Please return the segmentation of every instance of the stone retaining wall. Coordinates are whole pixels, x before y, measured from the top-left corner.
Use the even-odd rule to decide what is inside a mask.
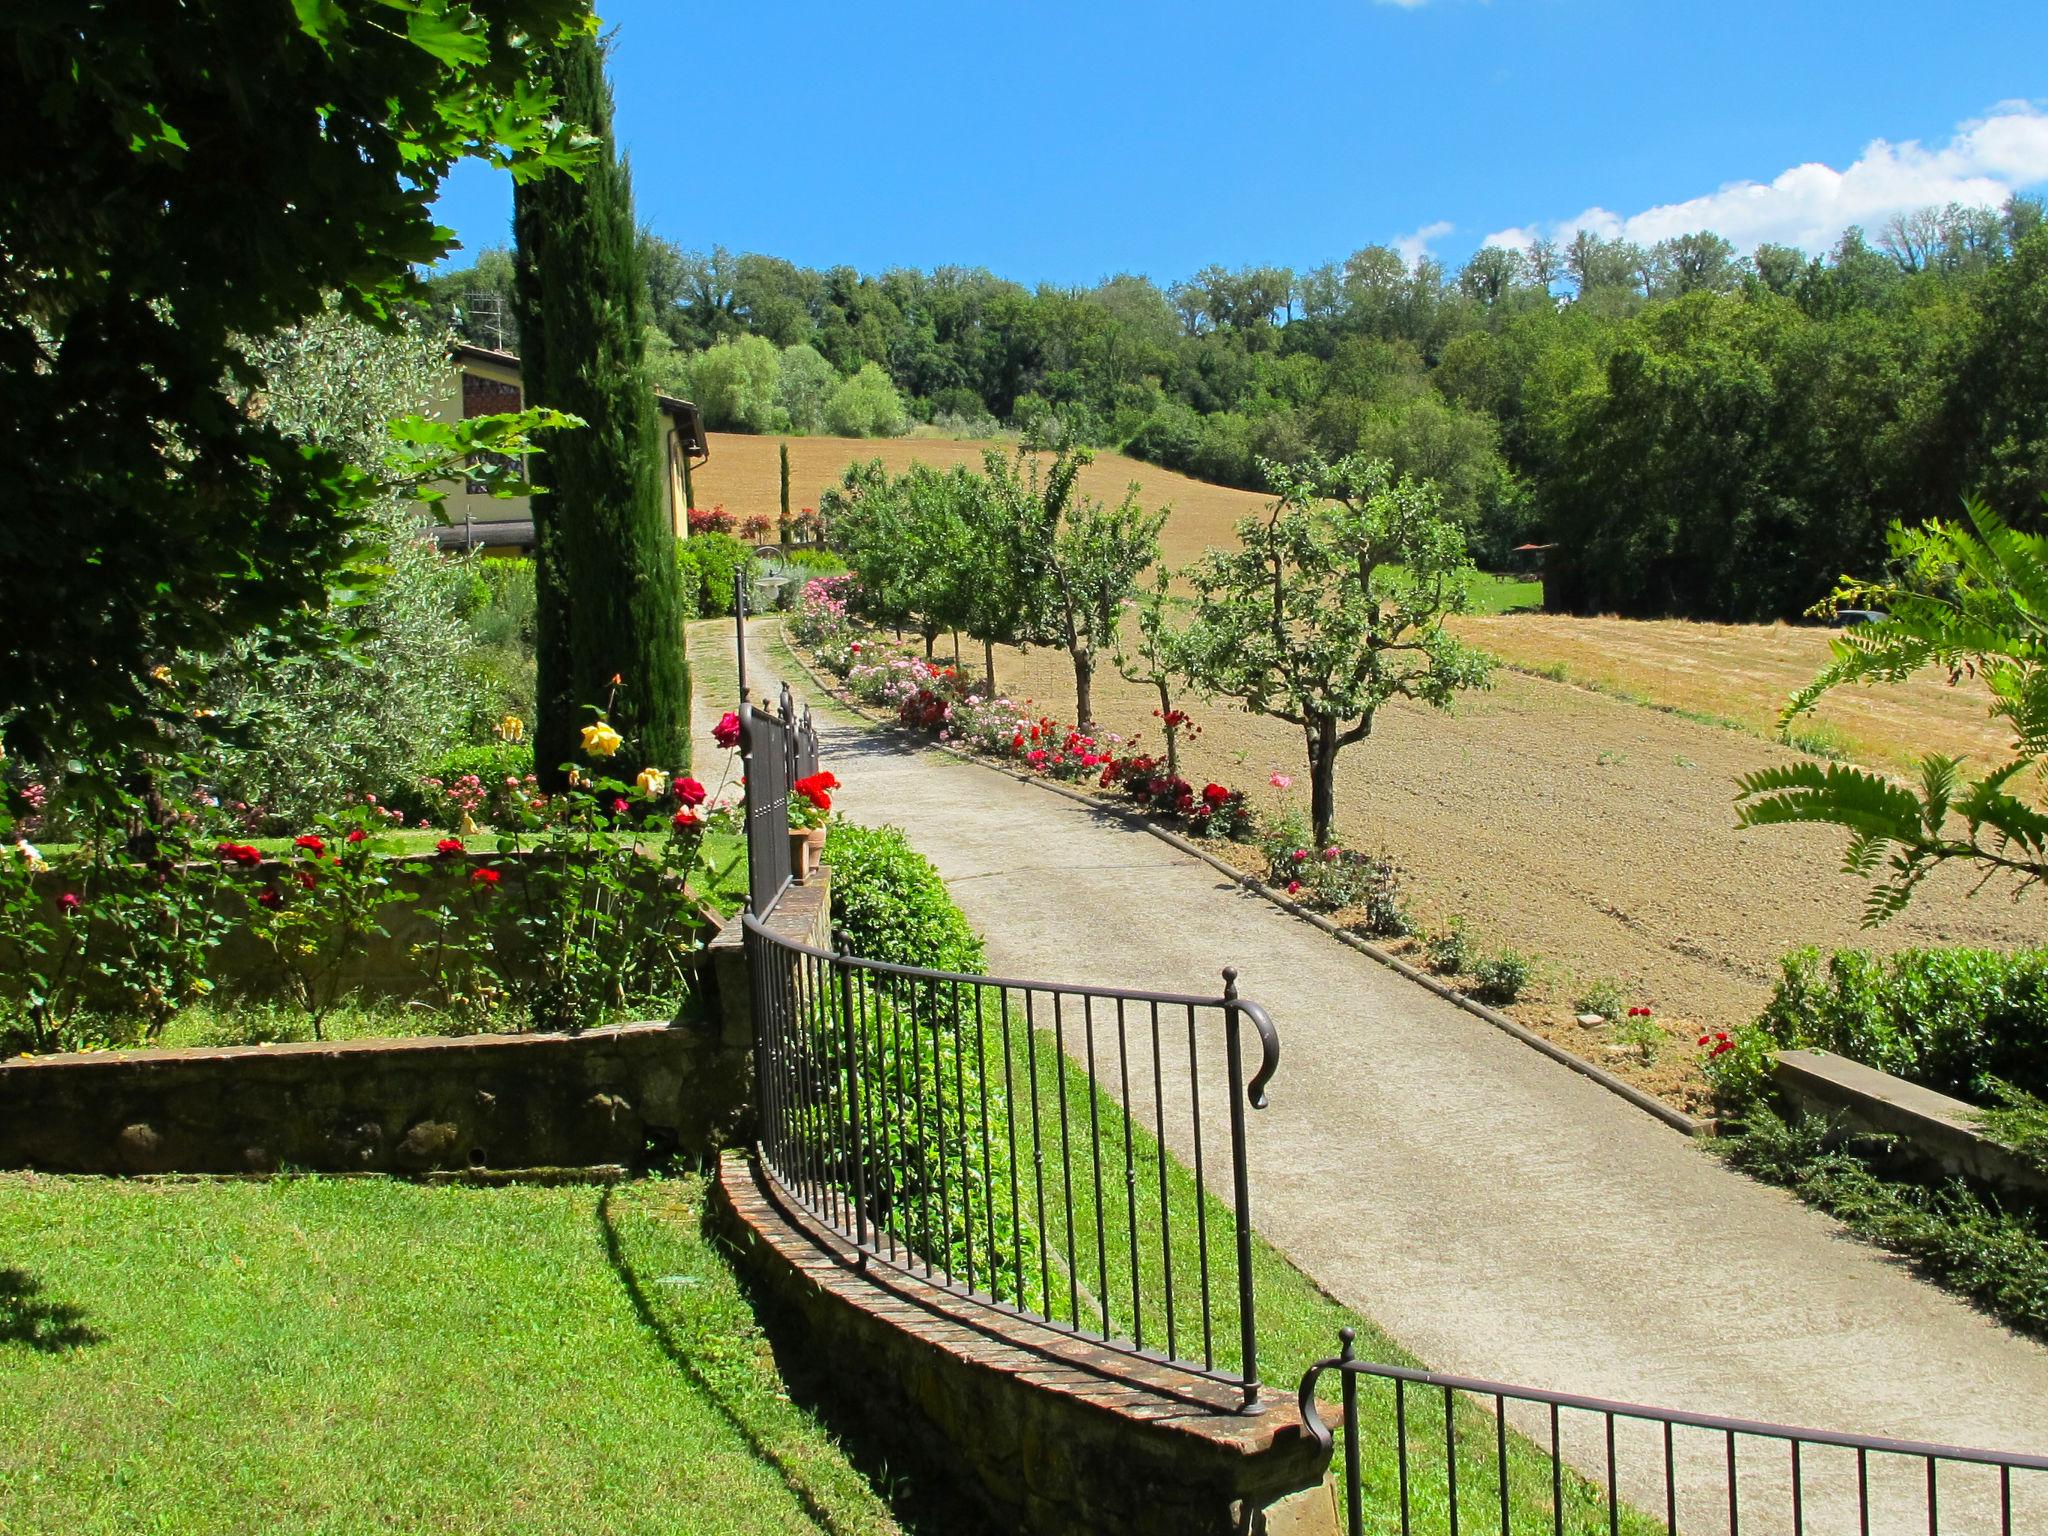
[[[1904,1156],[1933,1173],[1967,1175],[2034,1202],[2048,1197],[2048,1175],[1991,1137],[1978,1125],[1982,1111],[1973,1105],[1825,1050],[1794,1049],[1778,1052],[1773,1069],[1774,1083],[1803,1109],[1863,1132],[1897,1137]]]
[[[792,1346],[827,1364],[839,1410],[859,1415],[896,1464],[937,1480],[985,1512],[988,1529],[1042,1536],[1211,1536],[1272,1530],[1335,1536],[1335,1509],[1321,1480],[1329,1457],[1305,1431],[1291,1391],[1270,1389],[1262,1413],[1239,1414],[1237,1391],[970,1303],[877,1264],[859,1271],[849,1244],[779,1203],[749,1158],[727,1152],[715,1192],[714,1215]]]
[[[634,1024],[567,1035],[505,1035],[72,1054],[0,1063],[0,1166],[82,1174],[412,1171],[645,1165],[672,1152],[704,1157],[752,1138],[753,1042],[744,968],[735,923],[710,952],[714,1004],[707,1022]],[[822,944],[829,933],[829,885],[824,879],[786,894],[773,919],[795,937]]]

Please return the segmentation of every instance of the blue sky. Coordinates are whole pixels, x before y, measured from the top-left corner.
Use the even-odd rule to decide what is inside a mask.
[[[618,41],[612,65],[620,138],[632,160],[641,220],[682,246],[768,252],[811,266],[980,265],[1027,283],[1085,284],[1124,269],[1167,282],[1211,261],[1311,266],[1376,241],[1429,249],[1454,264],[1491,235],[1514,241],[1584,225],[1647,240],[1682,228],[1717,227],[1746,249],[1764,237],[1820,248],[1851,219],[1875,226],[1887,209],[2048,186],[2048,3],[1746,0],[1683,7],[1668,0],[1381,0],[993,5],[765,3],[682,7],[670,0],[599,0]],[[445,188],[439,211],[471,250],[509,239],[509,179],[467,166]]]

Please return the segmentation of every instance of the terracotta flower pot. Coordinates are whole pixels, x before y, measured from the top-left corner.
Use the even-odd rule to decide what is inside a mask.
[[[826,828],[792,828],[789,833],[791,850],[791,868],[793,880],[800,885],[807,882],[821,859],[826,840]]]

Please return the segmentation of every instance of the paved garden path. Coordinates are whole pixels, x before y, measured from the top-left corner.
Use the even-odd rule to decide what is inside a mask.
[[[2048,1352],[1938,1290],[1785,1193],[1749,1180],[1627,1102],[1257,898],[1153,836],[994,770],[908,747],[856,721],[821,714],[823,756],[846,783],[839,804],[856,821],[898,824],[934,863],[986,941],[992,973],[1200,991],[1227,962],[1277,1023],[1285,1054],[1268,1109],[1251,1117],[1257,1227],[1329,1291],[1365,1313],[1436,1369],[1707,1412],[2031,1452],[2048,1449]],[[696,629],[697,700],[711,719],[731,696],[731,631]],[[768,629],[756,625],[748,664],[757,696],[784,672]]]

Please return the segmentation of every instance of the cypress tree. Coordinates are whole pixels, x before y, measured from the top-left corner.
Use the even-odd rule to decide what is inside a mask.
[[[790,459],[787,443],[780,443],[780,521],[779,532],[780,542],[787,546],[791,536],[790,485],[791,480]]]
[[[581,417],[586,425],[548,435],[535,477],[549,489],[533,498],[537,601],[538,705],[534,736],[537,770],[545,784],[559,785],[559,765],[580,758],[580,730],[602,709],[628,742],[611,771],[628,778],[643,765],[678,770],[689,765],[689,681],[673,529],[667,514],[657,409],[643,362],[647,301],[628,170],[616,155],[601,44],[584,36],[556,53],[553,72],[564,119],[584,125],[605,147],[580,180],[552,171],[515,186],[515,289],[527,404],[556,407]]]

